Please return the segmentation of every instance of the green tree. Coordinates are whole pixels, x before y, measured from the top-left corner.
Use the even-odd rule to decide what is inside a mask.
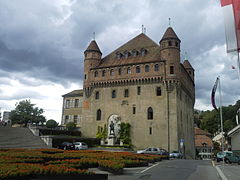
[[[26,127],[28,123],[34,123],[38,124],[43,123],[46,121],[46,118],[42,115],[44,111],[42,108],[35,107],[34,108],[35,104],[32,104],[30,100],[25,100],[21,101],[14,106],[16,106],[15,109],[10,112],[10,117],[12,121],[13,125],[15,123],[24,125]]]
[[[55,128],[59,125],[58,124],[55,120],[51,119],[46,122],[46,127],[49,128]]]
[[[124,143],[122,144],[126,144],[130,145],[131,144],[130,133],[130,129],[131,125],[128,123],[121,123],[120,126],[120,140]]]
[[[66,125],[66,126],[68,130],[68,131],[72,131],[76,129],[76,124],[73,122],[68,122]]]

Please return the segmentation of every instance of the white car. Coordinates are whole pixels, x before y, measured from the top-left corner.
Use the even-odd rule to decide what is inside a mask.
[[[82,142],[75,142],[73,143],[75,147],[75,150],[81,150],[88,149],[88,145],[86,143]]]
[[[162,155],[162,152],[160,148],[151,147],[143,150],[138,150],[137,153],[140,154],[151,154],[158,155]]]

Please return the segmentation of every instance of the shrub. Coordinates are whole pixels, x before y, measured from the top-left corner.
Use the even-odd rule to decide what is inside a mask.
[[[68,130],[68,131],[72,131],[76,129],[76,124],[74,122],[70,122],[66,124],[66,126]]]
[[[55,120],[51,119],[46,122],[46,127],[49,128],[55,128],[59,125],[58,124]]]

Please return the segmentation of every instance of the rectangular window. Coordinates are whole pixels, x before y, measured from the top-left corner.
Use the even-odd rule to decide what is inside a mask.
[[[129,97],[129,91],[130,90],[126,89],[124,91],[124,97]]]
[[[161,87],[156,87],[156,94],[157,96],[161,96]]]
[[[70,100],[66,100],[66,103],[65,108],[70,108]]]
[[[74,123],[77,124],[78,119],[78,115],[74,115]]]
[[[139,85],[137,88],[137,95],[140,95],[141,93],[141,87]]]
[[[69,116],[67,114],[65,117],[65,124],[67,124],[69,119]]]
[[[96,91],[95,95],[95,99],[99,99],[100,93],[99,95],[99,91]]]
[[[133,106],[133,114],[136,114],[136,108],[137,107]]]
[[[150,127],[149,130],[149,134],[152,135],[152,127]]]
[[[170,74],[174,74],[174,66],[170,66]]]
[[[79,107],[79,99],[75,99],[74,106],[75,108]]]
[[[112,98],[116,98],[116,90],[113,90],[112,93]]]

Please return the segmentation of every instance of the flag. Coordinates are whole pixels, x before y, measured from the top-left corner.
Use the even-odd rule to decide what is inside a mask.
[[[215,103],[215,93],[218,85],[219,77],[216,79],[216,81],[213,87],[211,95],[211,99],[212,105],[214,108],[215,109],[218,111],[218,110]]]
[[[220,0],[223,11],[225,24],[226,41],[227,47],[227,52],[239,51],[240,49],[240,0]]]

